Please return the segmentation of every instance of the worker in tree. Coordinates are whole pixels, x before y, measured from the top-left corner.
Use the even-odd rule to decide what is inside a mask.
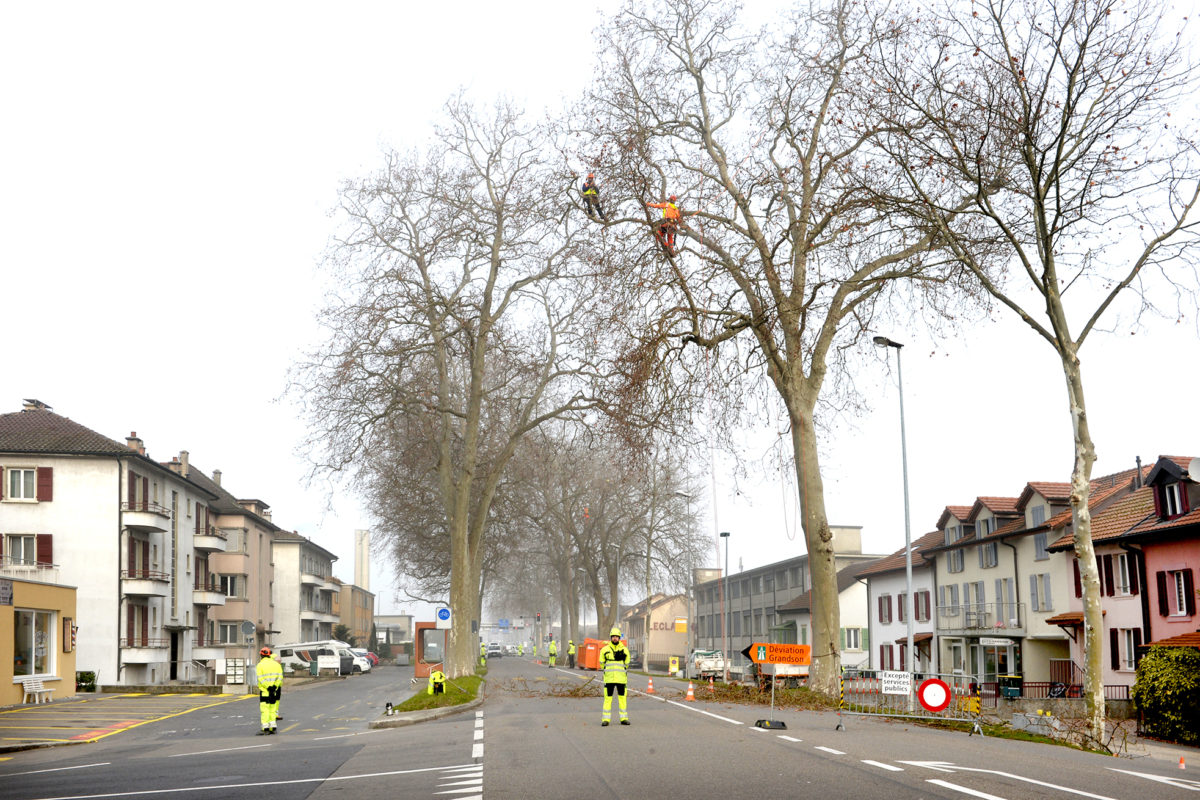
[[[548,647],[549,667],[553,667],[556,665],[557,645],[551,637]]]
[[[656,237],[668,255],[673,257],[675,253],[675,235],[681,221],[681,214],[676,204],[677,196],[671,195],[666,203],[647,203],[649,207],[661,209],[663,214],[663,219],[656,231]]]
[[[626,696],[627,674],[630,657],[629,651],[622,642],[620,629],[614,626],[610,631],[610,642],[601,649],[599,656],[599,665],[602,670],[605,690],[601,726],[610,725],[612,700],[614,694],[618,695],[620,724],[629,725]]]
[[[480,667],[486,667],[486,645],[482,640],[480,643]]]
[[[447,679],[445,673],[439,670],[434,670],[429,677],[427,690],[427,694],[431,696],[437,694],[445,694],[445,683]]]
[[[574,669],[576,665],[576,649],[573,640],[568,640],[568,644],[567,655],[570,669]]]
[[[260,649],[260,660],[255,668],[260,702],[260,719],[262,728],[257,735],[275,734],[278,705],[281,695],[283,677],[282,666],[272,658],[272,651],[268,646]]]
[[[607,220],[598,197],[598,187],[595,181],[594,173],[589,172],[581,188],[585,204],[585,210],[589,217],[593,219],[597,217],[606,222]]]

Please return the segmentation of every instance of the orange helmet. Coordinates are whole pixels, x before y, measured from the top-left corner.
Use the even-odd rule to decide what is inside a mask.
[[[588,173],[587,177],[590,178],[594,178],[594,173]]]
[[[263,647],[260,651],[260,656],[267,657],[271,656],[272,652],[271,648],[267,647]]]
[[[677,199],[676,195],[671,195],[669,198],[670,202],[675,202]]]

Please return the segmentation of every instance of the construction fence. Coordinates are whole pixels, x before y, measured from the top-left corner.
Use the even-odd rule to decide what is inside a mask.
[[[894,671],[850,669],[842,672],[840,694],[840,713],[844,715],[877,716],[960,721],[974,723],[977,731],[982,702],[981,687],[971,677],[958,674],[917,673]]]

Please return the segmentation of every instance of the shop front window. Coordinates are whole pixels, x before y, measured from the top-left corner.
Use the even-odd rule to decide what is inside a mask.
[[[17,609],[15,613],[14,648],[14,676],[27,676],[52,674],[51,654],[53,653],[52,641],[53,625],[52,612]]]

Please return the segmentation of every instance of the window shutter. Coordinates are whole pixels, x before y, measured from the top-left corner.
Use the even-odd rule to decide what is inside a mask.
[[[1106,554],[1102,556],[1102,571],[1104,583],[1103,592],[1106,596],[1113,596],[1115,593],[1113,559],[1112,554]]]
[[[846,646],[846,629],[841,627],[839,631],[840,639],[840,648],[843,652]]]
[[[1139,594],[1139,588],[1141,563],[1139,555],[1136,551],[1130,551],[1127,555],[1127,562],[1130,586],[1130,593],[1135,596]]]
[[[148,571],[151,569],[150,558],[150,545],[148,541],[144,541],[141,543],[142,547],[142,569],[146,571],[145,577],[149,577]]]
[[[0,564],[3,564],[4,546],[4,535],[0,533]]]
[[[202,523],[202,518],[201,509],[197,504],[195,511],[195,535],[200,535],[201,531]]]
[[[1044,573],[1042,576],[1042,591],[1041,603],[1042,609],[1048,611],[1053,610],[1052,590],[1051,577],[1049,573]]]
[[[142,485],[142,510],[149,510],[149,506],[151,499],[149,489],[149,481],[148,477],[141,477]]]
[[[127,505],[130,510],[136,509],[136,488],[137,476],[132,471],[127,474]]]
[[[1078,598],[1082,597],[1081,576],[1078,560],[1077,558],[1072,560],[1074,583],[1074,589],[1075,597]]]
[[[861,640],[861,646],[863,650],[869,652],[869,629],[865,628],[860,630]]]
[[[1132,630],[1134,646],[1134,652],[1132,656],[1134,667],[1136,668],[1141,659],[1141,654],[1140,647],[1142,643],[1142,633],[1140,628],[1136,628]]]
[[[126,634],[126,646],[132,646],[136,635],[135,630],[135,606],[130,603],[127,607]]]
[[[4,499],[6,490],[6,485],[4,481],[4,468],[0,466],[0,500]]]
[[[1183,570],[1184,582],[1184,590],[1186,603],[1185,612],[1188,616],[1194,616],[1196,612],[1195,601],[1195,594],[1193,578],[1193,572],[1191,569]]]
[[[985,558],[984,554],[985,546],[982,545],[977,548],[978,560],[978,567],[983,568],[985,564]]]
[[[141,615],[141,636],[142,646],[148,646],[148,636],[149,630],[148,628],[149,616],[147,607],[143,607],[143,611]]]
[[[1185,514],[1189,512],[1190,508],[1188,496],[1187,487],[1182,481],[1177,485],[1179,486],[1180,504],[1180,513]]]
[[[53,500],[53,468],[49,467],[38,467],[36,470],[36,497],[39,502],[49,502]]]
[[[884,620],[883,603],[884,598],[881,594],[877,599],[878,610],[877,613],[878,617],[878,621],[882,624],[886,621]]]
[[[1156,580],[1158,599],[1158,608],[1160,616],[1165,617],[1169,615],[1169,610],[1167,592],[1167,575],[1165,571],[1160,571],[1156,573]]]
[[[1110,637],[1111,655],[1110,662],[1112,670],[1118,670],[1120,666],[1119,639],[1119,631],[1115,628],[1110,630]]]
[[[880,644],[879,649],[879,669],[887,669],[886,663],[886,659],[885,646]]]
[[[49,565],[53,565],[53,538],[51,534],[40,534],[36,536],[36,559],[39,564]]]
[[[886,599],[886,609],[887,619],[886,621],[890,623],[892,621],[893,617],[892,597],[889,594]]]
[[[1038,581],[1037,575],[1030,575],[1030,590],[1031,610],[1036,611],[1040,610],[1039,602]]]
[[[1160,518],[1164,517],[1163,491],[1162,487],[1155,487],[1153,490],[1155,513],[1156,517]]]

